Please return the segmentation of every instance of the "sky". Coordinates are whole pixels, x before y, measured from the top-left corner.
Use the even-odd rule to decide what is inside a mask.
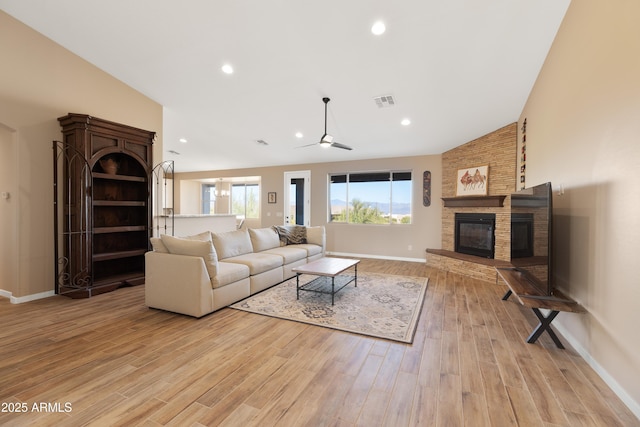
[[[389,203],[389,192],[385,187],[388,183],[372,182],[370,183],[351,183],[349,198],[352,199],[356,197],[362,201],[372,202]],[[393,189],[393,203],[410,203],[411,199],[411,181],[395,181]],[[344,189],[347,184],[331,184],[332,191],[331,199],[337,199],[344,200]]]

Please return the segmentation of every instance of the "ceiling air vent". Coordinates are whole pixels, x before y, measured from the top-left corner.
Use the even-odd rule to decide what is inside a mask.
[[[176,155],[180,155],[180,153],[174,150],[168,150],[169,153]]]
[[[392,107],[395,105],[395,101],[392,95],[384,95],[386,96],[375,97],[374,100],[378,108],[385,108]]]

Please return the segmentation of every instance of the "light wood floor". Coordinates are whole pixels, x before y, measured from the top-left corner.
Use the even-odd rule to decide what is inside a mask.
[[[511,301],[500,301],[506,288],[431,269],[422,264],[364,259],[358,270],[430,277],[429,285],[414,344],[407,345],[226,309],[200,319],[145,308],[143,286],[126,288],[84,300],[55,297],[14,306],[0,297],[0,400],[3,411],[16,409],[15,404],[27,403],[28,414],[0,412],[0,425],[89,425],[262,426],[530,426],[636,426],[640,423],[574,350],[558,350],[546,335],[535,344],[523,342],[535,323],[533,314]],[[42,402],[62,412],[33,412],[33,405]]]

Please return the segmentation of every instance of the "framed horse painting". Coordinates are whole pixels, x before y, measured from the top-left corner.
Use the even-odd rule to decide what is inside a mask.
[[[483,166],[471,167],[463,169],[458,169],[457,176],[456,196],[483,195],[488,195],[488,165]]]

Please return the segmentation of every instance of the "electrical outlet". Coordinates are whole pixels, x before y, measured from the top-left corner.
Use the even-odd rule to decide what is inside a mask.
[[[412,245],[408,245],[408,249],[410,252],[413,248]]]

